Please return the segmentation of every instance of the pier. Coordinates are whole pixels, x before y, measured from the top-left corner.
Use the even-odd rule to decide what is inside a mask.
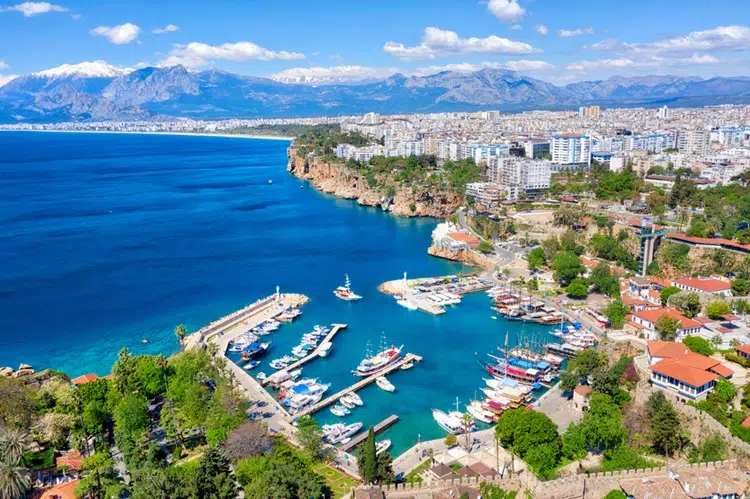
[[[378,377],[387,375],[400,368],[404,364],[411,362],[421,362],[422,357],[416,355],[408,352],[405,357],[375,374],[360,380],[352,385],[326,398],[314,405],[295,414],[294,417],[298,418],[312,414],[336,402],[343,396],[351,392],[355,392],[375,381]]]
[[[265,386],[273,381],[275,375],[277,380],[282,378],[281,373],[291,372],[307,363],[309,361],[320,356],[323,349],[323,345],[332,341],[335,335],[342,329],[348,328],[346,324],[332,324],[333,328],[314,350],[310,354],[285,368],[269,376],[261,382],[261,386]]]
[[[375,435],[377,435],[394,424],[399,421],[399,417],[395,414],[390,416],[376,425],[373,429]],[[369,431],[367,432],[363,432],[341,447],[342,451],[348,452],[355,447],[366,440],[367,436],[368,438]]]

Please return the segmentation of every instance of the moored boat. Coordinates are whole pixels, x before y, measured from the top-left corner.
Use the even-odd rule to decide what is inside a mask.
[[[450,416],[443,411],[437,409],[433,409],[432,414],[434,419],[439,426],[448,433],[457,434],[461,432],[463,426],[461,421],[452,416]]]
[[[387,348],[385,346],[385,335],[381,335],[381,346],[380,350],[376,355],[371,355],[370,346],[368,342],[367,350],[364,358],[352,373],[357,376],[369,376],[380,372],[392,364],[401,359],[401,352],[403,345],[399,347],[392,346]]]
[[[387,450],[391,445],[391,440],[383,440],[376,443],[376,455],[378,455]]]
[[[339,298],[346,301],[353,301],[358,300],[362,298],[362,296],[356,294],[351,290],[350,283],[350,279],[347,273],[345,276],[345,285],[337,287],[334,291],[334,294]]]
[[[378,387],[386,391],[390,392],[394,392],[396,388],[395,387],[391,382],[387,380],[384,376],[379,376],[381,377],[376,378],[376,383]]]

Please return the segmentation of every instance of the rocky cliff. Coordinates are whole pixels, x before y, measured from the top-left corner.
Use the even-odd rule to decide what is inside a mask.
[[[482,254],[470,249],[464,249],[457,251],[452,251],[445,248],[434,246],[430,246],[427,253],[433,256],[447,259],[481,267],[488,269],[494,269],[497,265]]]
[[[412,192],[412,188],[396,189],[396,193],[392,198],[372,187],[366,177],[359,172],[338,163],[328,163],[316,158],[298,157],[295,147],[290,147],[289,155],[288,171],[297,177],[311,181],[318,190],[346,199],[355,199],[360,205],[378,207],[395,215],[404,217],[421,216],[444,218],[454,213],[460,205],[460,198],[456,193],[447,191],[432,192],[426,189],[418,189]]]

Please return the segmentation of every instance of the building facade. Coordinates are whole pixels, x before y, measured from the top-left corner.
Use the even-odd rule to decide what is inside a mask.
[[[569,133],[552,136],[550,146],[553,168],[554,171],[584,167],[589,167],[591,160],[591,139],[589,136]]]

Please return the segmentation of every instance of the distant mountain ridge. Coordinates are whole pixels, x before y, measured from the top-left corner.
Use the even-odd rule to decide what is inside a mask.
[[[700,105],[734,103],[750,103],[750,77],[719,77],[708,79],[672,76],[612,77],[606,80],[587,81],[558,86],[508,70],[487,68],[473,73],[443,72],[427,76],[405,76],[399,73],[378,81],[363,81],[356,84],[322,80],[320,84],[298,84],[261,77],[245,76],[214,70],[195,72],[180,66],[131,69],[118,68],[98,61],[60,67],[16,78],[0,88],[0,123],[187,118],[206,119],[310,116],[359,114],[372,111],[386,114],[428,112],[466,111],[486,109],[509,111],[573,108],[592,103],[610,106],[655,105],[665,103],[676,105]]]

